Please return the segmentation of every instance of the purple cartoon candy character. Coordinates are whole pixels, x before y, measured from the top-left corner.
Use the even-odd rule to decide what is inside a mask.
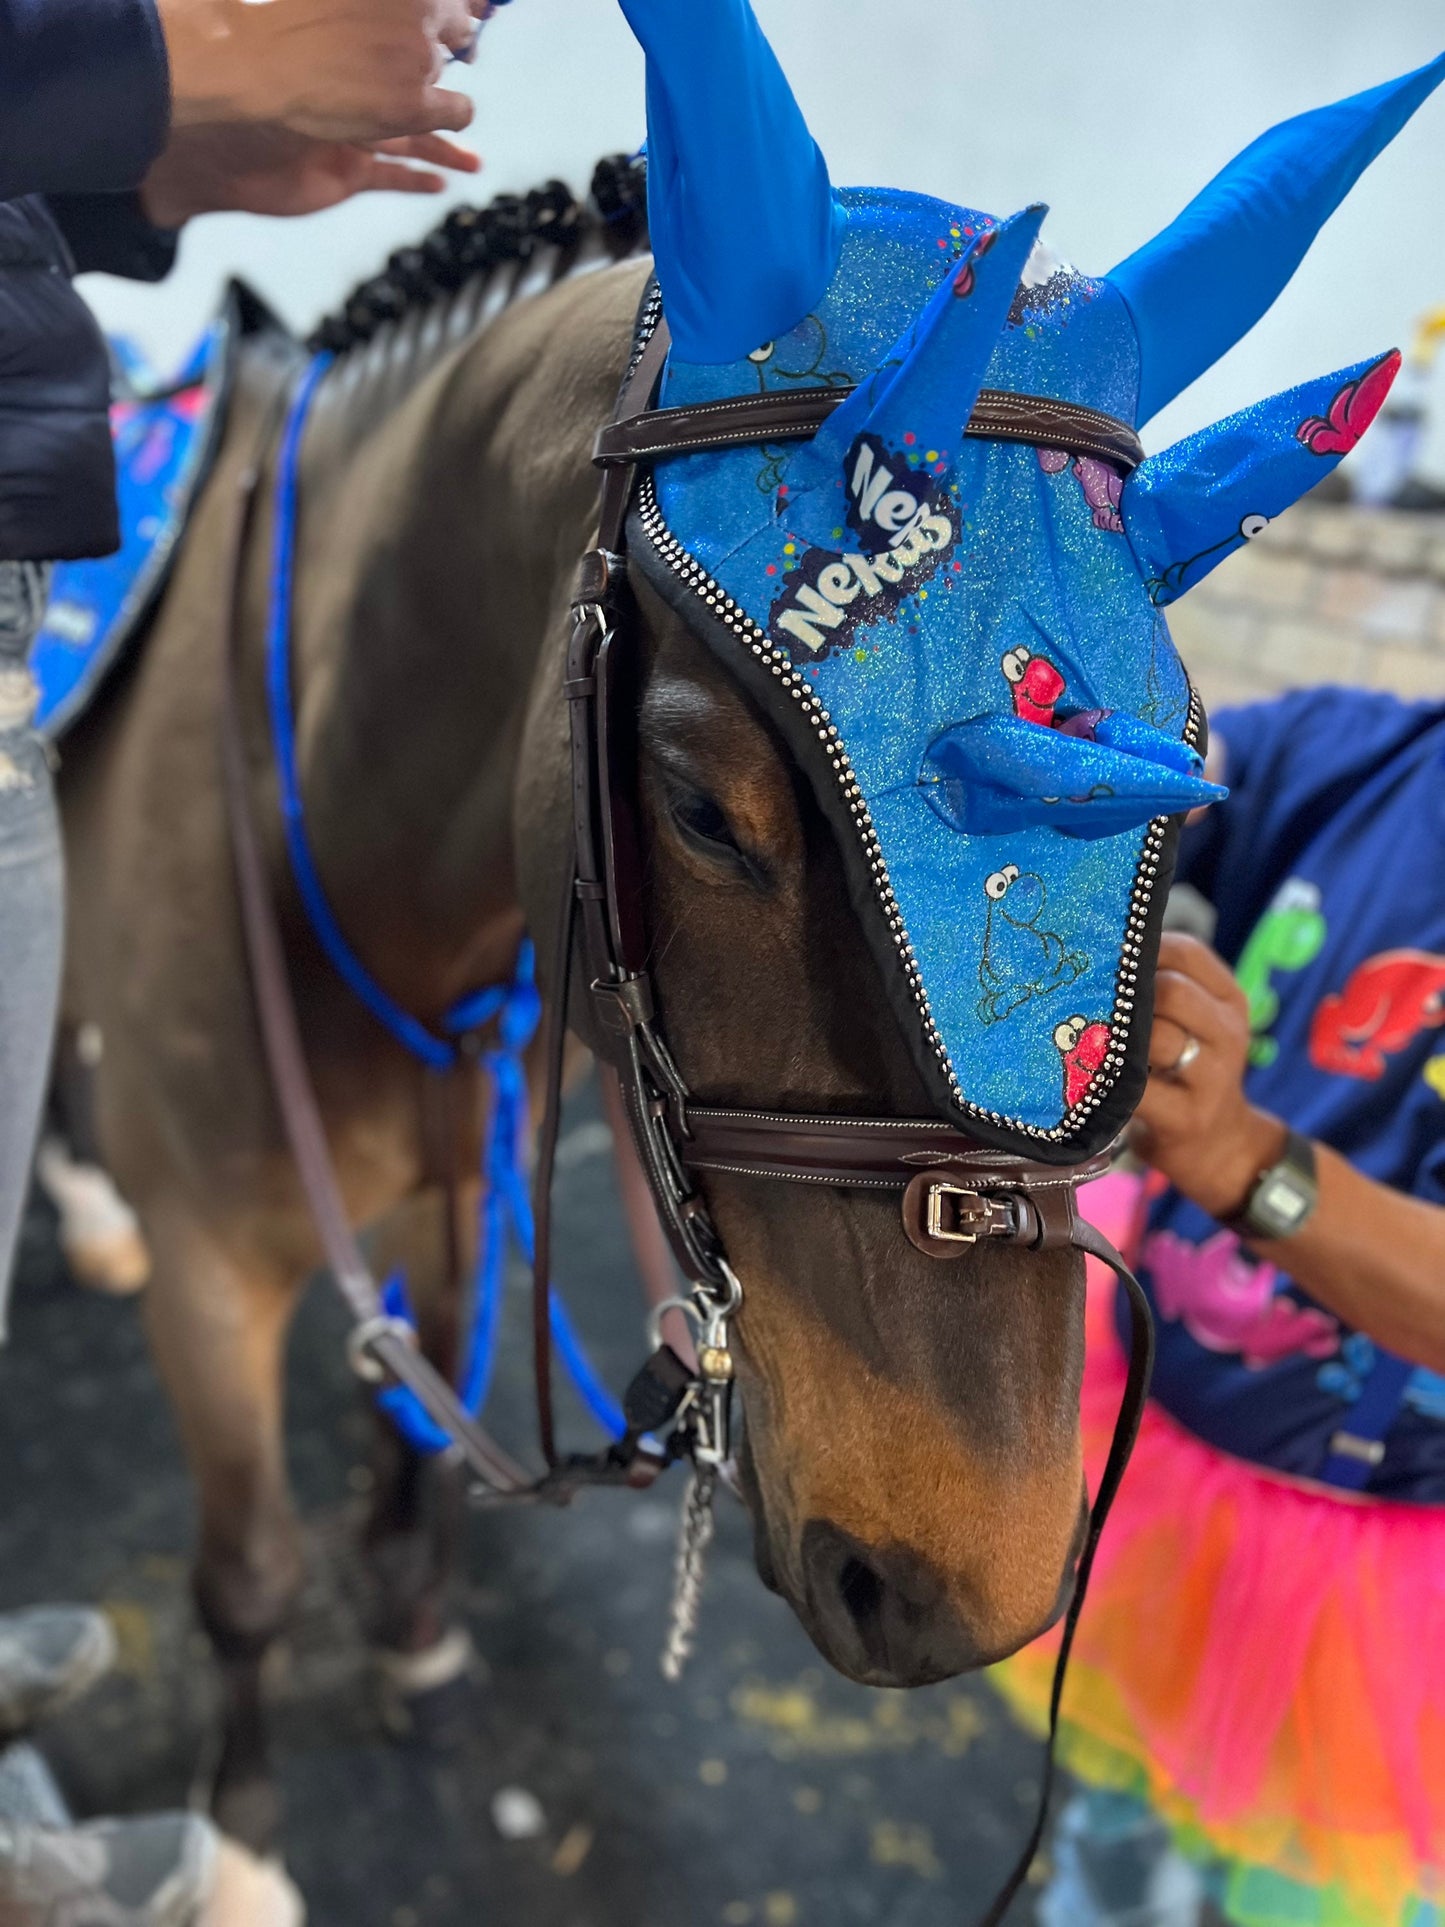
[[[1123,524],[1120,509],[1123,480],[1109,464],[1091,457],[1081,457],[1073,461],[1073,473],[1092,512],[1095,527],[1102,531],[1123,533]],[[1071,464],[1069,451],[1041,447],[1037,452],[1040,467],[1046,474],[1060,474]]]

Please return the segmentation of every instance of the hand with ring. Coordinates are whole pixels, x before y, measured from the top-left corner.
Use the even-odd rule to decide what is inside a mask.
[[[1258,1176],[1283,1154],[1286,1126],[1251,1104],[1243,1088],[1250,1042],[1249,1004],[1229,968],[1214,951],[1194,937],[1172,932],[1161,937],[1147,1087],[1129,1134],[1131,1147],[1183,1193],[1219,1219],[1241,1210]]]

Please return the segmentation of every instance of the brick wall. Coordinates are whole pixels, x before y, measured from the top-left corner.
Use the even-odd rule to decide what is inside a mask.
[[[1207,703],[1212,709],[1308,684],[1335,682],[1391,689],[1402,695],[1445,697],[1445,515],[1363,510],[1345,505],[1306,503],[1295,508],[1262,536],[1238,551],[1167,613],[1172,635]]]

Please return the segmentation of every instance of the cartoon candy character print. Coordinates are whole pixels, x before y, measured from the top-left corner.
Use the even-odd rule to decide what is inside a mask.
[[[1355,380],[1345,383],[1334,397],[1324,417],[1309,417],[1296,430],[1297,439],[1312,453],[1323,456],[1343,455],[1353,449],[1377,416],[1399,371],[1402,359],[1399,351],[1390,351]]]
[[[1012,687],[1014,714],[1023,720],[1046,726],[1054,726],[1055,708],[1066,687],[1065,679],[1054,663],[1021,645],[1007,651],[1001,659],[1002,674]]]
[[[1319,955],[1327,937],[1327,925],[1320,911],[1320,890],[1306,879],[1291,878],[1283,884],[1247,941],[1236,965],[1236,978],[1248,999],[1251,1030],[1250,1063],[1261,1067],[1275,1062],[1279,1052],[1278,1042],[1267,1034],[1278,1018],[1281,997],[1271,982],[1276,972],[1296,972],[1307,967]]]
[[[1332,1358],[1340,1348],[1340,1328],[1333,1316],[1312,1307],[1301,1306],[1281,1290],[1281,1276],[1273,1265],[1250,1261],[1235,1233],[1222,1229],[1199,1247],[1169,1231],[1156,1232],[1145,1241],[1142,1258],[1152,1277],[1160,1317],[1181,1323],[1198,1344],[1213,1352],[1239,1355],[1247,1366],[1258,1369],[1289,1357]]]
[[[1032,999],[1076,980],[1088,966],[1087,956],[1068,949],[1062,937],[1040,924],[1048,896],[1043,879],[1034,872],[1021,872],[1017,865],[1009,864],[989,875],[984,886],[988,905],[979,975],[982,994],[978,1007],[979,1018],[986,1026],[1002,1020]]]
[[[1124,525],[1120,511],[1124,480],[1109,463],[1093,457],[1072,458],[1067,450],[1040,448],[1037,452],[1040,467],[1048,474],[1062,473],[1072,463],[1074,477],[1078,481],[1091,512],[1094,526],[1102,532],[1124,533]]]
[[[1388,1057],[1406,1049],[1423,1032],[1445,1025],[1445,956],[1407,948],[1377,954],[1356,968],[1341,994],[1326,996],[1316,1011],[1310,1032],[1309,1053],[1312,1063],[1322,1071],[1374,1081],[1385,1075]]]
[[[1112,1037],[1111,1027],[1105,1022],[1090,1023],[1083,1015],[1076,1015],[1058,1025],[1053,1034],[1054,1042],[1061,1054],[1064,1072],[1064,1098],[1066,1111],[1074,1108],[1087,1093],[1106,1060]]]

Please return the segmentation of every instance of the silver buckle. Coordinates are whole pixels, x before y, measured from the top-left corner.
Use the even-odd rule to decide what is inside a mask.
[[[1329,1448],[1332,1455],[1353,1460],[1371,1467],[1378,1467],[1387,1455],[1384,1441],[1366,1440],[1341,1429],[1332,1436]]]
[[[959,1201],[953,1217],[956,1225],[971,1227],[986,1227],[989,1217],[989,1207],[984,1197],[977,1192],[944,1182],[930,1184],[927,1196],[926,1229],[929,1237],[944,1242],[972,1245],[978,1242],[980,1229],[950,1229],[945,1227],[943,1201],[946,1196]]]

